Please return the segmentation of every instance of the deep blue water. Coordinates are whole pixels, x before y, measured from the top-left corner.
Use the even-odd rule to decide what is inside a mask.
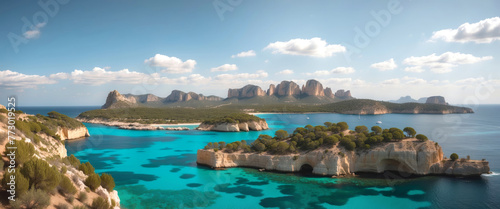
[[[227,133],[192,131],[143,131],[125,130],[93,124],[86,124],[91,135],[88,139],[66,142],[68,154],[74,154],[83,161],[89,161],[96,167],[96,171],[111,173],[115,179],[123,207],[128,208],[324,208],[500,208],[500,175],[500,138],[500,105],[481,105],[476,108],[474,114],[446,115],[429,115],[395,114],[368,116],[329,114],[267,114],[259,115],[268,121],[271,130],[256,132]],[[446,157],[454,152],[463,157],[470,155],[472,159],[487,159],[494,174],[472,179],[433,176],[416,178],[407,178],[397,173],[387,173],[385,178],[352,178],[334,179],[322,177],[305,177],[296,175],[265,172],[244,168],[233,168],[225,170],[214,170],[196,165],[196,150],[205,146],[208,142],[221,141],[253,140],[260,134],[272,134],[279,129],[290,131],[305,124],[319,125],[326,121],[336,122],[345,121],[352,127],[359,125],[374,126],[376,121],[382,121],[381,128],[410,126],[440,144]],[[51,110],[74,116],[85,109],[55,107]]]

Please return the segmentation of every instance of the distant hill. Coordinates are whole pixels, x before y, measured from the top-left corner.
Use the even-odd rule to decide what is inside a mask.
[[[222,105],[237,104],[281,104],[285,103],[308,104],[323,104],[353,99],[349,90],[345,91],[344,89],[337,90],[334,94],[330,88],[324,88],[320,82],[315,80],[309,80],[301,87],[293,81],[283,81],[278,85],[271,84],[267,91],[262,90],[259,86],[250,84],[238,89],[229,89],[227,98],[224,99],[216,96],[206,96],[192,92],[185,93],[179,90],[173,90],[170,95],[164,98],[151,94],[138,95],[128,94],[121,94],[115,90],[110,92],[102,109],[138,107],[191,107],[195,108],[204,107],[217,107]]]
[[[417,100],[412,98],[411,96],[403,96],[401,97],[397,100],[390,100],[387,102],[398,103],[412,103],[410,102],[417,103],[426,103],[427,97],[423,97]]]

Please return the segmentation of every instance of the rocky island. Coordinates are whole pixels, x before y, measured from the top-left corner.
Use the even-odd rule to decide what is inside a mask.
[[[246,145],[245,141],[231,143],[227,145],[223,142],[210,143],[204,148],[197,151],[197,163],[214,168],[245,167],[251,167],[273,171],[288,172],[295,172],[310,170],[314,174],[333,177],[353,174],[357,172],[383,173],[385,171],[393,171],[419,175],[435,175],[474,176],[489,173],[489,163],[484,160],[470,160],[469,157],[460,159],[455,153],[448,159],[444,157],[442,149],[437,143],[427,139],[422,133],[417,135],[413,128],[407,127],[403,131],[397,128],[383,129],[375,125],[369,133],[367,126],[357,126],[355,131],[349,131],[345,122],[339,123],[325,123],[325,126],[307,126],[303,128],[298,128],[290,135],[282,130],[277,131],[275,137],[262,135],[250,145]]]
[[[206,120],[199,125],[195,130],[210,131],[230,132],[249,131],[259,131],[269,129],[267,122],[263,119],[256,116],[245,114],[231,114],[231,115],[218,118],[210,120]]]

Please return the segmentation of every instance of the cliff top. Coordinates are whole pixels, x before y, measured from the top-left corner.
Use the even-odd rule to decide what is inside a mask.
[[[243,113],[234,113],[232,114],[212,119],[205,120],[201,123],[204,124],[212,124],[231,123],[238,123],[256,121],[258,121],[265,120],[261,118],[254,115],[247,114]]]

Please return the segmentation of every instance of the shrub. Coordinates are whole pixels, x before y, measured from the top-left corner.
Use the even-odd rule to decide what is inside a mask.
[[[110,192],[113,191],[113,190],[115,186],[114,178],[110,175],[106,173],[102,173],[100,178],[101,180],[101,186],[106,189]]]
[[[371,129],[374,133],[378,135],[378,134],[382,133],[382,128],[379,126],[373,126]]]
[[[275,132],[275,135],[278,140],[283,140],[287,138],[289,136],[287,131],[283,130],[279,130]]]
[[[345,122],[341,122],[337,123],[337,126],[340,127],[341,131],[344,131],[348,129],[349,127],[347,123]]]
[[[81,164],[79,159],[77,158],[72,154],[66,158],[68,159],[68,160],[73,167],[78,168],[79,168],[80,164]]]
[[[360,133],[362,133],[369,130],[368,129],[367,127],[363,125],[364,126],[356,126],[355,128],[355,132]]]
[[[31,189],[22,196],[21,196],[15,201],[11,201],[11,206],[14,208],[33,208],[40,209],[48,207],[50,203],[50,198],[49,194],[41,190],[36,189]]]
[[[411,127],[406,127],[402,130],[407,134],[407,137],[415,137],[416,133],[416,131]]]
[[[110,207],[109,203],[104,198],[100,197],[99,197],[95,199],[94,199],[91,206],[92,209],[109,209]]]
[[[93,173],[94,173],[95,169],[90,163],[91,162],[88,162],[80,164],[79,169],[80,170],[84,173],[84,174],[89,175]]]
[[[87,200],[88,196],[86,192],[80,192],[79,197],[78,195],[78,200],[83,203],[84,202]]]
[[[61,174],[65,174],[67,171],[67,167],[66,166],[62,166],[61,169]]]
[[[346,156],[345,155],[343,152],[338,152],[338,155],[342,157],[342,158]]]
[[[90,174],[85,181],[85,185],[86,185],[93,191],[98,188],[101,184],[101,180],[98,174],[94,173],[92,174]]]
[[[425,135],[421,134],[417,134],[419,135],[416,135],[416,137],[419,141],[423,141],[423,142],[428,140],[428,139]]]
[[[26,161],[30,160],[35,153],[35,150],[33,144],[29,143],[26,143],[24,138],[21,140],[19,140],[15,141],[17,149],[15,153],[15,159],[16,165],[21,165],[25,163]],[[5,149],[4,155],[8,154],[9,153],[9,149]]]
[[[27,178],[21,173],[19,169],[16,169],[14,173],[10,173],[6,171],[5,170],[4,175],[2,180],[2,184],[4,188],[9,188],[8,184],[7,186],[8,181],[11,177],[11,175],[14,175],[15,177],[15,183],[16,189],[15,187],[16,194],[17,196],[21,196],[27,192],[29,188],[29,182]],[[0,160],[1,162],[1,158]]]
[[[459,158],[458,154],[454,153],[453,152],[450,156],[450,159],[454,161],[458,159]]]
[[[63,175],[61,181],[59,185],[59,189],[62,193],[66,195],[69,194],[74,195],[77,191],[75,187],[72,183],[70,179],[67,177]]]
[[[214,152],[218,152],[220,150],[218,148],[214,148]]]
[[[21,169],[21,173],[27,178],[32,188],[39,189],[46,192],[52,191],[60,182],[60,176],[59,172],[55,166],[51,167],[46,161],[36,158],[33,159],[25,163]]]
[[[75,198],[74,196],[69,196],[67,199],[67,200],[69,203],[73,203],[73,202]]]

